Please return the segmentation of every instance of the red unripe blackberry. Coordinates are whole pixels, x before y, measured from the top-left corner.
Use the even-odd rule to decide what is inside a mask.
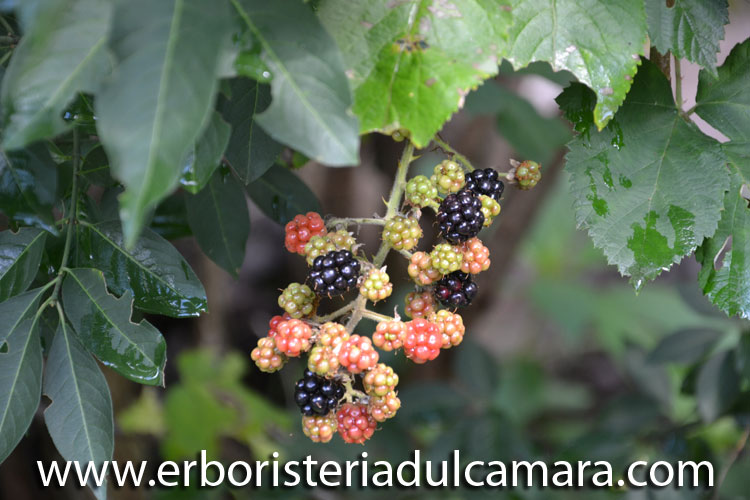
[[[448,195],[441,204],[437,216],[437,220],[441,234],[446,240],[453,244],[459,244],[477,235],[484,225],[484,216],[482,212],[482,202],[474,193],[467,189],[464,189],[455,194]]]
[[[379,396],[371,397],[368,403],[370,414],[377,422],[382,422],[395,416],[397,411],[400,407],[401,403],[395,391],[392,391],[383,396]]]
[[[470,275],[461,271],[456,271],[440,279],[436,284],[434,290],[435,296],[440,303],[447,307],[455,308],[459,307],[468,306],[476,295],[478,288],[476,284],[472,280]]]
[[[279,351],[291,357],[296,357],[310,348],[310,339],[312,335],[312,331],[309,325],[298,319],[291,319],[279,323],[276,329],[277,333],[274,338],[276,347]]]
[[[350,336],[347,340],[343,342],[340,348],[338,356],[339,363],[351,373],[356,374],[369,370],[377,364],[379,357],[378,352],[374,349],[370,338],[354,334]]]
[[[489,249],[476,237],[467,241],[461,245],[460,249],[463,255],[461,269],[464,273],[477,274],[488,269],[491,263],[489,256]]]
[[[327,415],[319,416],[321,415],[303,416],[302,419],[302,425],[303,433],[314,442],[325,443],[329,442],[337,431],[337,424],[335,414],[332,412]]]
[[[435,300],[432,294],[428,291],[422,292],[410,292],[405,299],[406,306],[405,311],[406,315],[411,318],[424,318],[436,310]]]
[[[441,310],[430,316],[428,319],[437,325],[443,341],[442,348],[447,349],[458,345],[462,342],[465,332],[465,328],[462,317],[458,314],[445,310]]]
[[[438,270],[433,267],[430,254],[423,252],[417,252],[412,255],[407,271],[410,277],[420,286],[427,286],[438,280],[442,275]]]
[[[259,339],[256,347],[251,352],[251,358],[260,370],[267,373],[272,373],[281,369],[287,360],[287,357],[276,348],[274,339],[269,337],[264,337]]]
[[[320,215],[314,212],[309,212],[305,215],[299,214],[286,224],[285,229],[285,245],[288,250],[293,253],[304,254],[304,250],[305,246],[313,236],[327,233],[326,232],[325,224]]]
[[[379,322],[372,336],[373,345],[385,351],[391,351],[400,348],[402,345],[402,338],[406,331],[405,323],[399,320],[394,320],[390,321],[383,321]]]
[[[421,364],[434,359],[439,355],[443,342],[442,338],[437,325],[422,318],[418,318],[406,323],[407,330],[403,342],[404,351],[407,357],[416,363]]]
[[[370,414],[366,405],[359,403],[346,403],[336,412],[337,428],[339,434],[345,442],[350,443],[362,444],[371,437],[376,429],[377,423]]]
[[[366,393],[371,396],[383,396],[394,390],[398,383],[399,379],[398,375],[394,372],[393,368],[383,363],[379,363],[367,372],[363,378],[363,383]]]

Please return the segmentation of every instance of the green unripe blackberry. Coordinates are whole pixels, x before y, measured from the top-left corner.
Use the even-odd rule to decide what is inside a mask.
[[[282,308],[293,318],[297,319],[308,316],[314,311],[316,297],[312,290],[306,285],[298,283],[291,283],[282,293],[278,299],[278,305]]]
[[[382,239],[390,244],[395,250],[409,250],[413,248],[417,245],[419,239],[422,235],[422,230],[417,219],[400,216],[395,216],[386,222],[382,235]]]
[[[356,241],[350,233],[344,230],[337,231],[323,235],[314,235],[306,245],[304,251],[308,265],[312,265],[316,257],[323,255],[336,250],[346,250],[351,251],[356,243]]]
[[[440,193],[445,194],[455,193],[461,190],[465,182],[465,175],[458,163],[450,160],[446,160],[435,166],[432,179]]]
[[[528,190],[533,188],[541,179],[542,175],[541,170],[541,166],[537,163],[533,161],[523,161],[515,168],[514,176],[518,184],[518,187],[523,190]]]
[[[452,246],[448,243],[442,243],[435,246],[433,250],[430,254],[433,268],[442,274],[445,275],[460,269],[463,261],[463,255],[459,247]]]
[[[480,210],[484,216],[484,226],[490,226],[494,217],[496,217],[501,211],[501,206],[496,200],[489,196],[485,195],[480,195],[479,198],[481,201],[482,205]]]
[[[424,175],[418,175],[408,181],[405,190],[406,198],[409,203],[415,206],[422,207],[433,205],[437,203],[438,190],[436,185]]]

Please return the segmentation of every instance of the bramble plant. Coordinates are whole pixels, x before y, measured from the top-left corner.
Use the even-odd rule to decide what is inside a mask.
[[[235,277],[242,265],[250,230],[247,197],[274,222],[287,225],[284,247],[306,258],[311,274],[288,286],[278,298],[285,315],[272,318],[269,333],[249,355],[261,371],[277,372],[288,358],[308,353],[307,371],[295,390],[304,416],[302,430],[314,441],[329,441],[336,431],[348,442],[362,442],[399,409],[396,374],[378,360],[378,350],[399,350],[419,364],[462,342],[465,327],[456,309],[469,304],[478,290],[471,276],[490,266],[489,251],[476,234],[501,216],[502,176],[493,168],[477,169],[438,134],[451,116],[464,106],[468,112],[504,112],[496,124],[523,162],[513,164],[503,178],[521,190],[535,187],[554,150],[571,139],[570,131],[491,79],[501,72],[536,71],[568,84],[556,101],[575,131],[565,160],[578,223],[636,290],[693,253],[700,266],[697,283],[709,300],[729,316],[750,317],[750,38],[735,46],[720,66],[716,58],[728,18],[728,1],[600,0],[402,0],[299,0],[5,0],[0,3],[0,213],[0,441],[1,463],[24,437],[45,394],[44,422],[63,459],[101,463],[113,457],[114,422],[110,389],[96,360],[135,383],[163,386],[167,343],[145,314],[184,318],[202,315],[209,308],[203,285],[170,240],[192,235],[206,256]],[[361,135],[383,133],[404,146],[383,218],[322,219],[319,201],[294,171],[311,160],[332,167],[358,165]],[[707,423],[736,409],[750,360],[748,343],[732,337],[715,352],[716,338],[696,343],[703,348],[694,361],[700,416]],[[418,288],[407,296],[407,321],[370,311],[366,304],[387,298],[396,279],[382,266],[391,248],[408,259],[408,274]],[[362,224],[383,225],[383,245],[370,258],[348,230]],[[701,65],[695,105],[685,110],[680,66],[683,59]],[[443,240],[428,251],[414,248],[422,234],[418,217],[433,209]],[[446,154],[433,171],[406,178],[415,151],[432,147]],[[354,300],[332,314],[317,316],[318,304],[348,292]],[[728,139],[722,143],[703,133],[693,120],[699,116]],[[362,317],[379,321],[373,332],[354,332]],[[96,496],[105,497],[106,486],[92,486]]]
[[[279,296],[278,303],[286,315],[272,318],[267,336],[260,339],[250,355],[260,370],[270,373],[281,369],[288,358],[308,354],[307,370],[295,387],[294,398],[301,411],[303,432],[315,442],[329,442],[336,432],[348,443],[362,443],[373,436],[377,424],[395,415],[401,404],[396,391],[398,377],[390,366],[379,362],[377,348],[386,351],[402,350],[406,357],[419,364],[435,359],[441,350],[460,345],[465,329],[461,316],[451,310],[469,305],[479,290],[470,277],[490,268],[489,251],[476,236],[486,224],[482,196],[498,202],[505,188],[499,173],[491,168],[475,169],[465,158],[463,166],[449,159],[435,166],[432,180],[420,175],[407,181],[408,169],[414,159],[414,146],[407,143],[399,164],[383,218],[329,218],[328,224],[316,211],[297,215],[285,225],[285,245],[290,252],[306,255],[311,268],[305,284],[291,283]],[[396,314],[393,318],[367,308],[368,302],[375,303],[391,295],[393,285],[383,265],[390,250],[396,250],[409,261],[409,274],[419,289],[406,297],[406,314],[415,319],[405,322]],[[419,220],[422,212],[420,207],[436,208],[441,235],[450,242],[437,244],[430,253],[412,253],[422,235]],[[380,247],[370,259],[366,256],[347,229],[368,224],[382,227]],[[320,299],[338,297],[356,288],[360,291],[358,296],[335,311],[319,317],[316,307]],[[523,190],[531,189],[541,177],[541,167],[535,162],[516,163],[534,165],[534,183],[530,184],[519,178],[517,167],[505,177]],[[376,329],[368,337],[353,333],[364,317],[376,321]],[[317,248],[316,239],[325,243],[326,252],[317,254],[311,261],[309,246]]]

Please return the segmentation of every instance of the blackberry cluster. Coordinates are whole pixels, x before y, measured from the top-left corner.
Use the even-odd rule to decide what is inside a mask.
[[[455,271],[441,278],[436,284],[434,290],[435,296],[444,306],[454,308],[459,307],[468,306],[476,295],[478,290],[476,283],[474,283],[470,275],[461,271]]]
[[[504,189],[504,184],[498,177],[498,172],[492,168],[478,169],[468,173],[465,177],[465,189],[468,189],[478,196],[485,195],[490,197],[497,201],[499,201]]]
[[[312,269],[308,276],[308,280],[312,285],[313,289],[318,296],[322,296],[326,295],[330,297],[341,295],[352,288],[356,287],[361,270],[361,266],[359,262],[349,250],[338,250],[329,252],[324,255],[316,257],[313,262]]]
[[[305,370],[303,378],[298,381],[295,386],[294,398],[296,403],[300,408],[301,412],[304,416],[321,415],[326,415],[335,410],[345,393],[345,388],[341,383],[334,380],[330,380],[317,375],[309,370]]]
[[[452,244],[459,244],[477,235],[482,228],[485,219],[482,210],[482,203],[478,196],[468,189],[464,189],[457,193],[449,195],[440,204],[437,219],[442,236]]]

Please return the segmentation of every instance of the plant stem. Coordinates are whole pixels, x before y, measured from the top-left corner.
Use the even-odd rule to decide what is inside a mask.
[[[680,58],[673,54],[674,59],[675,81],[675,98],[678,109],[682,112],[682,86],[681,67],[681,63]]]
[[[322,316],[317,316],[313,318],[313,320],[322,323],[326,322],[341,316],[347,313],[352,310],[354,306],[354,302],[350,302],[350,303],[335,311],[326,315]]]
[[[329,220],[326,224],[327,227],[334,227],[337,225],[349,226],[350,225],[364,225],[368,224],[373,225],[379,225],[381,226],[385,224],[385,219],[375,218],[334,218]]]
[[[432,140],[442,149],[446,152],[450,154],[456,159],[469,171],[473,171],[476,169],[474,167],[468,159],[453,148],[446,142],[437,135]]]
[[[366,309],[362,311],[362,317],[365,318],[380,322],[381,321],[391,321],[395,318],[385,315]]]
[[[79,141],[78,131],[74,127],[73,132],[73,171],[70,208],[67,223],[66,236],[64,248],[60,266],[58,270],[58,274],[52,296],[56,299],[59,294],[60,287],[62,283],[62,276],[65,272],[71,249],[73,236],[73,227],[76,223],[77,215],[78,187],[78,172],[80,160]]]
[[[408,142],[401,156],[392,188],[387,203],[386,213],[384,219],[386,220],[396,215],[400,206],[406,183],[406,177],[409,166],[413,160],[415,147],[411,142]],[[359,296],[354,302],[353,311],[346,326],[350,334],[361,320],[365,311],[366,299],[364,296]],[[391,248],[387,241],[382,241],[380,246],[372,261],[373,266],[377,269],[382,267]]]
[[[7,30],[8,34],[13,35],[15,35],[15,32],[7,21],[4,16],[0,16],[0,25],[1,25]]]

